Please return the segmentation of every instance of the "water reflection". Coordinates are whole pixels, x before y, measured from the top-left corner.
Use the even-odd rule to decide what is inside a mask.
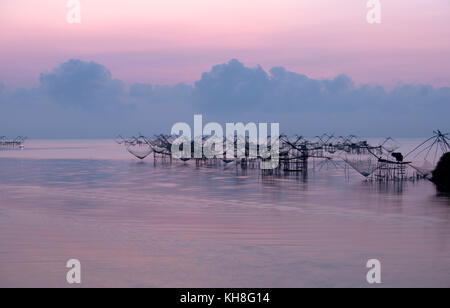
[[[411,183],[409,183],[404,181],[387,181],[383,182],[375,181],[366,181],[364,182],[373,192],[385,194],[400,195],[404,193],[406,186]]]
[[[71,148],[70,153],[64,150],[64,159],[54,159],[54,150],[47,154],[42,146],[19,153],[21,157],[0,156],[0,286],[64,286],[65,269],[64,262],[73,257],[79,258],[85,267],[84,286],[259,287],[338,286],[365,286],[365,262],[370,258],[379,258],[383,265],[384,286],[450,286],[450,200],[448,196],[437,194],[433,185],[426,181],[385,184],[367,182],[355,174],[348,175],[340,168],[311,166],[307,177],[300,173],[263,175],[258,170],[237,168],[233,166],[197,166],[193,163],[140,162],[115,153],[110,143],[96,144],[96,153],[86,153],[86,142],[56,141],[46,143],[47,149]]]

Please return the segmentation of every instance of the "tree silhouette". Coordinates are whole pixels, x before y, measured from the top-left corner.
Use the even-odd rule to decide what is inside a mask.
[[[450,152],[448,152],[442,156],[436,168],[433,172],[433,176],[432,181],[436,184],[437,188],[440,192],[450,192]]]

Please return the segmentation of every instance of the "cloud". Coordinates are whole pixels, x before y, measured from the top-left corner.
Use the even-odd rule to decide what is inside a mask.
[[[266,72],[262,67],[248,67],[234,59],[226,63],[214,66],[192,85],[178,84],[173,86],[136,83],[126,87],[124,81],[113,79],[111,72],[101,64],[71,59],[49,72],[41,74],[38,87],[31,89],[10,89],[0,84],[0,113],[2,117],[0,124],[0,134],[5,135],[23,134],[32,137],[113,137],[119,133],[134,134],[139,131],[148,134],[163,132],[168,133],[175,122],[191,122],[194,113],[202,113],[206,121],[228,122],[233,121],[279,122],[282,131],[289,134],[315,135],[324,132],[340,134],[357,134],[363,136],[427,136],[434,129],[450,130],[448,118],[450,111],[450,87],[436,88],[426,85],[400,85],[390,91],[376,85],[356,85],[348,75],[340,75],[330,79],[315,79],[277,66]]]
[[[237,112],[236,107],[245,108],[250,108],[260,102],[264,96],[265,90],[269,83],[269,76],[260,66],[253,68],[246,67],[235,58],[227,63],[214,66],[210,72],[203,73],[201,79],[195,83],[194,96],[195,102],[204,110],[218,110],[221,112]]]
[[[270,79],[269,86],[265,88],[265,100],[267,105],[272,105],[279,104],[283,106],[278,111],[291,112],[289,111],[305,112],[316,111],[321,112],[327,109],[330,111],[334,109],[335,105],[338,101],[339,97],[347,96],[355,89],[352,81],[347,75],[340,75],[331,80],[318,80],[309,78],[304,75],[288,71],[282,67],[275,67],[270,70]]]
[[[106,67],[94,62],[85,62],[78,60],[71,60],[64,63],[49,73],[41,73],[39,87],[43,94],[55,103],[73,107],[94,108],[103,107],[119,103],[120,98],[124,91],[124,85],[122,81],[112,78],[111,73]]]
[[[192,94],[193,87],[182,83],[171,86],[166,85],[160,86],[152,86],[148,84],[137,83],[130,86],[129,93],[131,97],[142,99],[152,104],[169,104],[178,103],[182,104],[188,102]]]
[[[132,85],[131,85],[129,90],[129,94],[131,97],[140,98],[151,98],[153,95],[153,89],[152,85],[148,84],[140,83],[136,83]]]

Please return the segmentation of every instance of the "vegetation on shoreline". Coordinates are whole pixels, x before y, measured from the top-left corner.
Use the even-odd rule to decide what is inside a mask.
[[[436,168],[433,172],[432,182],[436,184],[438,191],[443,192],[450,192],[450,151],[442,156]]]

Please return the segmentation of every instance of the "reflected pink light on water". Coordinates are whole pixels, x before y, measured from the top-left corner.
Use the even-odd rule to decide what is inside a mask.
[[[79,258],[83,268],[83,286],[234,287],[365,286],[366,261],[375,257],[383,261],[383,286],[449,286],[450,239],[450,198],[437,196],[434,186],[428,182],[405,183],[401,188],[386,189],[374,183],[365,183],[356,173],[348,180],[338,171],[315,172],[306,180],[295,177],[263,179],[259,172],[250,170],[245,176],[234,168],[200,168],[176,163],[167,167],[150,162],[140,163],[128,156],[120,157],[113,155],[115,151],[127,153],[111,141],[64,141],[33,141],[25,151],[0,151],[0,166],[2,173],[0,180],[0,286],[68,286],[65,281],[65,262],[71,258]],[[68,153],[63,159],[55,159],[56,153]],[[96,148],[97,156],[90,160],[92,148]]]

